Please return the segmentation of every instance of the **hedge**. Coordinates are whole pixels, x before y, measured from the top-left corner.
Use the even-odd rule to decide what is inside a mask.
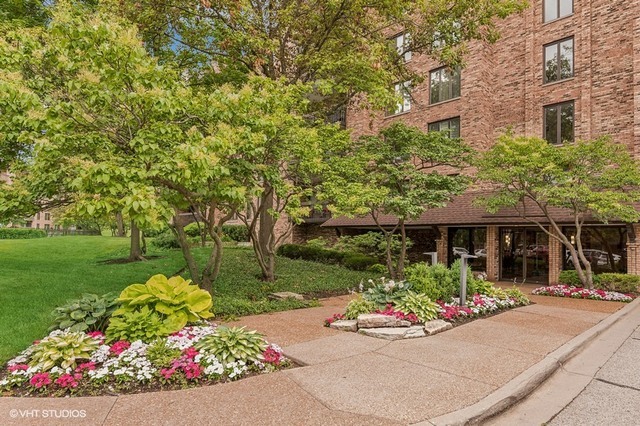
[[[284,244],[278,248],[277,254],[281,256],[293,259],[299,259],[329,264],[339,264],[349,269],[358,270],[364,270],[378,263],[377,259],[373,257],[358,253],[348,252],[344,252],[315,246],[291,244]]]
[[[25,239],[42,238],[47,236],[47,233],[43,230],[39,229],[23,228],[0,228],[0,239]]]
[[[640,276],[617,273],[603,273],[593,275],[594,287],[596,288],[608,291],[616,291],[626,293],[637,292],[640,285]],[[559,283],[578,287],[582,287],[582,284],[575,270],[565,270],[560,273],[559,279]]]

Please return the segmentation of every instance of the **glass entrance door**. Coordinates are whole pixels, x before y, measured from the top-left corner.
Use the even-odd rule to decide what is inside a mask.
[[[542,283],[548,283],[548,266],[549,252],[548,235],[538,228],[501,228],[500,233],[501,270],[500,279],[509,281],[514,280],[519,282]]]

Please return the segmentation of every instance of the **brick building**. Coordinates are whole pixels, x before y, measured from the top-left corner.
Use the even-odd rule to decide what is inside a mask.
[[[502,37],[496,44],[472,43],[463,70],[449,71],[430,58],[416,55],[406,55],[409,64],[428,76],[424,83],[411,87],[409,82],[399,82],[395,89],[401,92],[410,87],[410,92],[394,113],[373,118],[368,111],[349,112],[346,123],[355,136],[374,133],[398,119],[428,131],[448,129],[477,150],[486,150],[505,129],[510,128],[517,134],[543,137],[551,143],[609,135],[617,142],[627,145],[636,157],[640,159],[640,2],[619,0],[533,0],[524,12],[510,17],[500,23]],[[485,270],[491,279],[556,283],[560,270],[572,267],[562,246],[543,232],[526,223],[512,211],[491,215],[471,205],[475,194],[465,194],[443,209],[432,210],[410,224],[410,236],[420,241],[419,250],[438,252],[440,261],[450,262],[461,253],[478,254],[474,270]],[[604,226],[593,221],[586,232],[585,246],[596,271],[613,271],[640,274],[640,254],[635,235],[640,231],[637,225],[611,224]],[[375,228],[369,219],[332,218],[321,226],[351,233]],[[559,220],[566,224],[564,232],[570,236],[572,218],[557,212]],[[396,36],[400,46],[404,37]]]

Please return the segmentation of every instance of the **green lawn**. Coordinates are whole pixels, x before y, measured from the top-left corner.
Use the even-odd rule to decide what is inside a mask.
[[[175,274],[185,266],[179,250],[150,253],[163,256],[159,259],[127,264],[104,264],[100,261],[127,256],[128,239],[109,237],[82,237],[74,236],[24,240],[0,240],[0,363],[5,361],[45,334],[51,322],[51,311],[60,304],[85,292],[102,293],[121,290],[131,283],[143,282],[153,274],[162,273],[168,275]],[[214,310],[217,315],[242,315],[300,307],[300,303],[266,301],[266,294],[275,291],[292,291],[302,293],[346,292],[347,289],[357,287],[360,281],[370,278],[370,274],[352,271],[336,266],[286,259],[278,259],[277,283],[269,284],[259,281],[259,269],[253,258],[253,250],[245,248],[226,247],[221,274],[214,288]]]

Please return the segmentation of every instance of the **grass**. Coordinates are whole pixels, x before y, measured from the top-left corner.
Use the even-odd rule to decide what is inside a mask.
[[[0,240],[0,362],[4,362],[29,345],[32,341],[43,337],[51,323],[51,311],[57,306],[84,293],[103,293],[121,290],[131,283],[142,282],[155,274],[173,275],[185,267],[179,250],[149,253],[162,256],[150,261],[124,264],[103,264],[102,261],[127,256],[128,239],[108,237],[70,236],[27,240]],[[345,293],[348,289],[356,287],[360,281],[371,278],[369,273],[351,271],[337,266],[280,258],[277,263],[278,280],[274,283],[266,283],[259,280],[260,272],[250,248],[226,247],[224,255],[222,269],[213,291],[214,311],[217,316],[237,316],[303,307],[303,302],[266,300],[267,293],[277,291],[289,291],[315,295]],[[196,249],[196,256],[202,258],[206,255],[203,249]],[[188,272],[180,274],[188,278]]]

